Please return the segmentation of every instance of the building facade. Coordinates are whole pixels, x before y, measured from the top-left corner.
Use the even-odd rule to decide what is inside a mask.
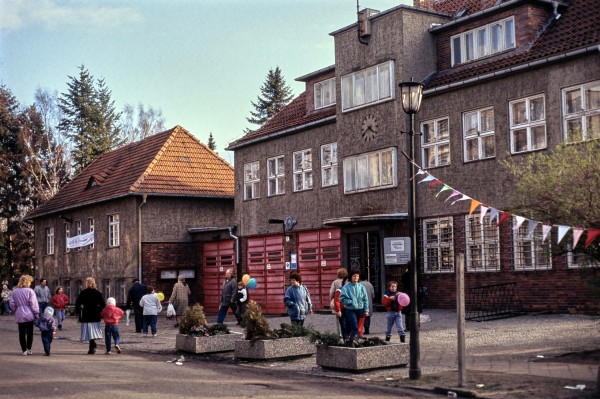
[[[235,216],[241,243],[241,269],[257,278],[259,285],[251,294],[271,314],[285,311],[280,301],[292,270],[300,271],[318,309],[329,305],[328,291],[339,267],[357,268],[374,286],[378,303],[388,281],[400,280],[406,259],[402,246],[408,242],[408,186],[411,178],[418,179],[416,213],[418,224],[417,261],[423,285],[429,289],[426,306],[453,308],[456,302],[456,255],[465,254],[466,291],[484,286],[510,286],[510,299],[525,311],[600,312],[598,291],[594,285],[600,274],[598,267],[583,267],[575,253],[557,254],[550,249],[557,241],[556,227],[544,241],[542,222],[534,226],[509,213],[515,185],[503,164],[506,159],[523,158],[535,152],[546,151],[563,142],[597,139],[600,116],[599,5],[593,1],[570,2],[513,0],[504,2],[416,1],[414,7],[400,6],[381,12],[367,9],[359,13],[359,22],[332,33],[335,43],[335,64],[296,79],[306,83],[306,90],[262,127],[229,144],[229,149],[235,151]],[[416,118],[417,139],[414,162],[420,166],[420,176],[411,176],[407,166],[409,120],[402,109],[398,84],[412,79],[425,83],[422,107]],[[576,139],[571,133],[576,130],[584,135]]]

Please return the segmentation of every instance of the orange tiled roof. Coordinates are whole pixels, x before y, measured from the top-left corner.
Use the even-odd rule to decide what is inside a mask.
[[[246,143],[270,134],[283,131],[321,120],[327,117],[336,115],[336,107],[332,106],[308,113],[306,108],[307,92],[305,91],[297,97],[256,131],[249,132],[241,138],[230,143],[227,149],[233,149]]]
[[[179,125],[171,129],[99,156],[51,199],[43,205],[30,212],[28,219],[63,210],[91,204],[129,195],[140,194],[234,198],[234,178],[233,167]]]

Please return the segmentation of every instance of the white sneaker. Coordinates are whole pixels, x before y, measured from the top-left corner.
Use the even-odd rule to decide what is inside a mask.
[[[32,355],[32,351],[31,350],[27,350],[27,354],[30,355]]]
[[[28,355],[28,351],[24,351],[23,354],[23,356],[27,356]]]

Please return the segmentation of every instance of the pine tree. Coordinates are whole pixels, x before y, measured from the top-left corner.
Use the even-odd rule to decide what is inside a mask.
[[[213,137],[213,136],[212,132],[210,132],[207,145],[211,150],[215,151],[216,149],[216,143]]]
[[[120,129],[118,125],[120,114],[115,113],[114,103],[111,99],[111,93],[106,86],[104,79],[99,79],[95,87],[95,79],[83,65],[79,69],[79,77],[69,77],[68,92],[61,95],[59,106],[63,114],[59,124],[59,130],[72,140],[74,144],[72,151],[72,157],[75,174],[77,173],[101,154],[121,145],[123,141],[120,135]]]
[[[261,126],[287,105],[291,100],[293,96],[290,88],[286,84],[279,67],[276,67],[275,70],[270,69],[266,79],[261,88],[261,96],[258,95],[257,102],[251,102],[255,110],[250,112],[253,117],[247,118],[248,122]]]

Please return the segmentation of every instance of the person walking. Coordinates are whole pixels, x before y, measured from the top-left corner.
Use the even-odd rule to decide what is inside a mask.
[[[351,271],[351,281],[343,286],[340,296],[340,300],[343,304],[346,310],[346,314],[348,325],[349,337],[350,341],[359,335],[358,324],[359,319],[365,316],[368,316],[368,300],[366,291],[363,285],[359,283],[360,277],[360,271],[356,269]]]
[[[400,338],[400,342],[405,343],[405,334],[402,323],[402,312],[401,314],[402,307],[398,301],[398,296],[399,292],[397,291],[398,283],[395,281],[390,281],[388,285],[388,291],[386,291],[382,299],[382,303],[387,311],[387,321],[385,337],[385,341],[390,341],[392,328],[395,323]]]
[[[365,278],[359,282],[364,286],[366,291],[369,305],[368,314],[363,317],[362,322],[362,328],[359,327],[359,330],[362,331],[366,335],[370,334],[371,316],[373,313],[373,302],[375,294],[373,285]]]
[[[40,315],[44,312],[45,307],[49,305],[52,295],[50,290],[47,286],[47,281],[44,277],[39,279],[40,284],[33,289],[36,295],[39,307]]]
[[[106,355],[111,355],[111,337],[114,341],[116,350],[119,355],[121,353],[120,342],[120,337],[118,323],[124,313],[123,310],[116,306],[116,300],[112,297],[108,297],[106,305],[100,314],[105,323],[105,337]]]
[[[242,324],[244,314],[246,313],[248,296],[247,294],[247,290],[243,281],[239,281],[237,287],[237,291],[234,296],[233,301],[236,307],[235,315],[237,320],[238,325]]]
[[[336,315],[336,319],[340,323],[336,323],[337,329],[338,334],[344,336],[343,331],[341,331],[341,323],[342,321],[338,315],[335,309],[334,300],[334,296],[336,295],[336,291],[341,290],[342,285],[342,281],[345,277],[347,281],[348,272],[346,268],[339,268],[337,271],[337,278],[332,283],[329,290],[330,306],[331,311]],[[345,322],[345,313],[344,315],[344,324]],[[338,295],[338,301],[339,299],[339,293]]]
[[[291,284],[286,291],[284,298],[285,305],[292,324],[298,325],[302,326],[307,315],[312,313],[312,304],[308,290],[305,286],[301,284],[301,275],[293,271],[290,276],[290,280]]]
[[[6,284],[5,283],[2,287],[1,297],[2,301],[2,313],[5,315],[10,315],[10,300],[12,295],[12,291],[10,290]]]
[[[38,327],[41,333],[41,338],[43,345],[45,356],[50,356],[51,345],[53,338],[56,334],[57,329],[55,320],[53,316],[54,314],[54,310],[52,306],[47,306],[44,311],[44,313],[40,315],[40,317],[34,320],[34,324]]]
[[[147,286],[147,294],[142,297],[140,304],[143,308],[143,333],[146,338],[148,334],[148,326],[150,326],[153,338],[157,336],[157,316],[162,310],[162,306],[160,301],[154,291],[153,286]]]
[[[140,282],[139,278],[133,278],[133,283],[128,292],[126,304],[126,309],[133,309],[134,313],[135,327],[135,333],[142,333],[143,321],[143,309],[139,304],[141,299],[147,292],[147,287]]]
[[[189,301],[189,296],[191,293],[191,291],[183,276],[179,274],[178,278],[178,282],[174,285],[173,290],[171,296],[168,303],[173,305],[175,309],[175,322],[174,326],[175,328],[179,326],[178,317],[183,315],[185,309],[187,309]]]
[[[34,320],[39,316],[39,305],[34,291],[30,288],[33,278],[28,275],[22,275],[19,280],[18,288],[14,289],[10,302],[10,310],[15,314],[15,320],[18,325],[19,341],[23,355],[32,355],[33,334]]]
[[[52,296],[51,300],[51,304],[55,311],[54,313],[56,314],[58,323],[58,330],[62,330],[62,324],[64,320],[65,316],[65,311],[67,306],[70,302],[70,298],[64,293],[63,288],[59,286],[55,291],[55,295]]]
[[[105,305],[102,293],[97,290],[95,279],[89,276],[85,281],[85,289],[81,291],[76,301],[76,313],[81,324],[81,341],[89,341],[89,345],[88,354],[95,354],[97,345],[95,340],[103,337],[101,326],[101,318],[100,314]]]
[[[217,323],[223,323],[226,317],[227,313],[230,307],[235,316],[236,310],[236,306],[233,301],[233,298],[237,291],[237,285],[235,277],[231,269],[227,269],[225,275],[225,280],[223,284],[221,298],[221,302],[218,313],[217,319]]]

